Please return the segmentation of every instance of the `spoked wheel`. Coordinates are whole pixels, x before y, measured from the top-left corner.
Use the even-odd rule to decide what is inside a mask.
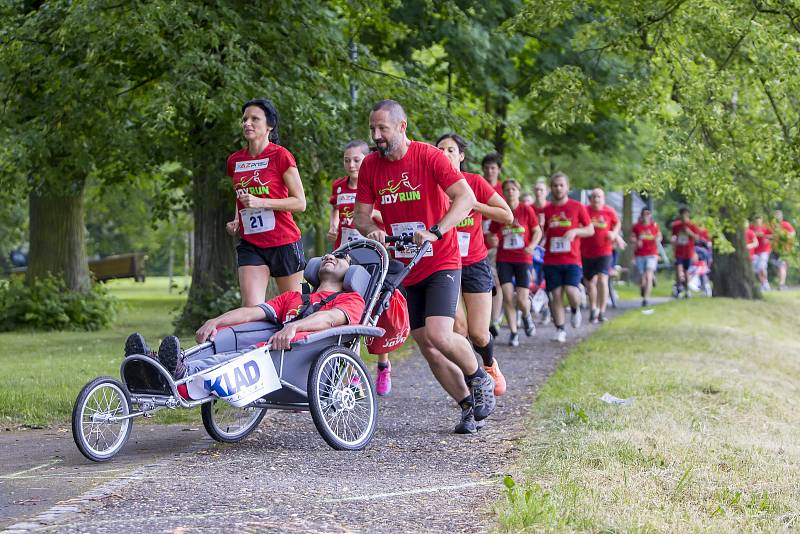
[[[88,383],[81,391],[76,400],[72,415],[72,429],[74,441],[81,453],[89,459],[98,462],[110,460],[119,452],[128,439],[132,426],[132,419],[114,420],[114,418],[129,415],[131,406],[129,394],[126,389],[119,381],[109,377],[99,377]]]
[[[618,296],[615,285],[612,282],[611,278],[609,276],[608,283],[608,298],[612,308],[617,308]]]
[[[239,408],[221,400],[214,400],[202,405],[201,411],[203,424],[209,435],[214,439],[221,442],[232,443],[241,441],[256,429],[266,413],[266,409],[262,408],[248,407]]]
[[[312,366],[308,381],[308,391],[311,415],[316,426],[325,441],[333,448],[339,450],[360,450],[367,446],[375,431],[377,419],[377,399],[372,379],[360,358],[352,351],[340,346],[334,346],[321,353]]]

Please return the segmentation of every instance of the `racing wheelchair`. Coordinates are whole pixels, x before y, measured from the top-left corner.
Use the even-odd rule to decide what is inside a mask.
[[[348,253],[352,261],[344,280],[344,291],[359,291],[366,304],[360,323],[314,332],[294,342],[289,350],[271,350],[266,342],[283,325],[268,320],[246,323],[221,329],[213,340],[187,349],[183,357],[190,374],[178,380],[153,357],[136,354],[124,358],[120,368],[121,381],[110,377],[99,377],[86,384],[77,397],[72,414],[73,438],[80,452],[89,459],[98,462],[110,460],[123,448],[131,433],[133,420],[138,417],[150,417],[160,410],[201,407],[203,425],[211,437],[220,442],[233,443],[243,440],[257,428],[268,409],[310,411],[314,424],[324,440],[336,450],[361,450],[369,444],[375,431],[377,419],[377,400],[373,379],[359,356],[362,338],[384,336],[384,330],[375,326],[395,290],[431,245],[426,242],[420,247],[413,246],[411,236],[387,237],[388,250],[403,250],[414,254],[407,266],[389,257],[387,249],[377,241],[361,239],[344,244],[335,251]],[[304,278],[314,288],[318,287],[321,258],[312,258],[305,269]]]

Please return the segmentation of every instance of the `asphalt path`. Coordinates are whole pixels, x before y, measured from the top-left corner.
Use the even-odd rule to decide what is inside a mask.
[[[555,328],[541,325],[533,338],[521,334],[519,348],[507,347],[508,330],[502,332],[495,352],[508,382],[508,393],[499,398],[496,411],[477,435],[464,436],[451,433],[460,411],[435,381],[422,357],[416,352],[393,368],[393,391],[389,397],[379,399],[379,425],[370,447],[360,452],[334,452],[319,436],[308,413],[270,412],[256,432],[243,442],[226,446],[207,439],[199,421],[197,427],[149,425],[134,425],[130,441],[114,461],[97,465],[80,456],[68,431],[34,431],[0,434],[0,491],[1,525],[13,531],[119,533],[188,532],[475,532],[490,529],[494,519],[492,505],[502,492],[502,477],[512,464],[526,428],[524,417],[537,390],[574,345],[598,327],[585,322],[578,330],[567,327],[568,341],[563,345],[551,340]]]

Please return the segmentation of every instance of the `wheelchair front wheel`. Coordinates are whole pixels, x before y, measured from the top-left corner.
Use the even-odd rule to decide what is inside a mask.
[[[317,429],[325,441],[335,450],[361,450],[369,444],[376,429],[377,417],[377,397],[372,379],[365,365],[353,351],[340,346],[334,346],[322,352],[316,359],[312,365],[308,380],[308,395],[311,415]]]
[[[239,408],[221,400],[214,400],[202,405],[201,410],[202,420],[205,428],[209,435],[217,441],[227,443],[235,443],[241,441],[254,431],[260,423],[266,413],[266,409],[262,408],[247,407]]]
[[[109,377],[100,377],[91,381],[82,389],[77,398],[72,412],[72,431],[74,440],[81,453],[87,458],[96,462],[108,461],[116,455],[128,440],[132,427],[132,419],[114,420],[114,418],[130,415],[131,403],[128,391],[119,381]]]

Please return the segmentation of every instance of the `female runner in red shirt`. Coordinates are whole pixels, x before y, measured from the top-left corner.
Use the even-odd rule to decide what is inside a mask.
[[[280,293],[300,291],[305,261],[300,232],[292,217],[292,212],[303,212],[307,206],[302,184],[293,155],[278,143],[278,115],[272,102],[264,99],[253,99],[242,105],[242,128],[248,146],[230,155],[227,164],[227,171],[236,193],[235,218],[226,225],[228,233],[242,237],[237,249],[238,273],[243,306],[253,306],[264,303],[269,276],[274,276]]]
[[[493,275],[487,259],[488,252],[484,242],[483,231],[483,218],[505,224],[513,220],[511,210],[503,198],[482,176],[462,170],[467,143],[459,134],[449,133],[438,138],[436,145],[445,154],[455,170],[460,170],[476,196],[476,203],[471,213],[456,226],[460,256],[462,261],[461,284],[461,298],[457,309],[454,328],[456,332],[469,338],[475,351],[481,356],[485,370],[495,381],[495,395],[500,396],[506,392],[506,382],[493,355],[494,341],[489,331],[492,306]]]

